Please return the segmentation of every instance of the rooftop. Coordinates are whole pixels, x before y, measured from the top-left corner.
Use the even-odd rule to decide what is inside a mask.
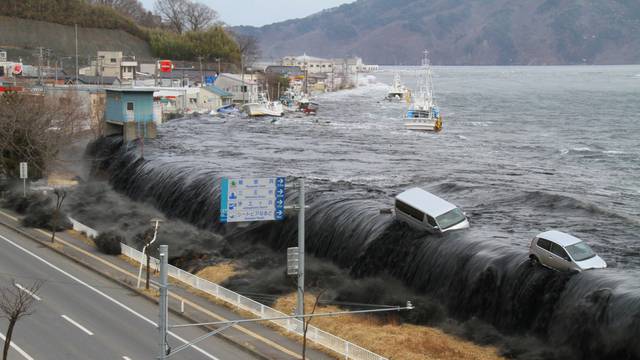
[[[560,245],[564,247],[572,245],[577,243],[582,242],[582,240],[569,234],[555,230],[551,230],[544,232],[536,236],[539,238],[543,238],[551,241]]]
[[[397,199],[405,203],[434,217],[436,217],[456,208],[456,206],[420,188],[416,187],[405,191],[396,196]]]

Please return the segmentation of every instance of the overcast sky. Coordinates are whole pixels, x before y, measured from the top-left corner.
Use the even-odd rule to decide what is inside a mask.
[[[321,10],[337,6],[346,3],[354,2],[356,0],[198,0],[216,10],[219,14],[222,21],[230,25],[251,25],[258,26],[295,18],[300,18],[317,12]],[[153,9],[154,0],[141,0],[147,9]]]

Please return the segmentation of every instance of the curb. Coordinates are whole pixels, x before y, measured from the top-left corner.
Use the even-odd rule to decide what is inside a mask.
[[[143,297],[148,301],[156,304],[160,303],[157,299],[139,290],[124,280],[121,280],[109,274],[94,268],[85,262],[73,256],[51,246],[49,242],[45,242],[37,238],[23,229],[7,223],[4,219],[0,219],[0,225],[4,226],[41,245],[45,246],[49,249],[79,265],[109,280],[134,292],[138,295]],[[264,360],[273,360],[273,359],[230,338],[221,333],[215,335],[222,338],[240,350]],[[198,323],[199,321],[173,308],[169,307],[169,311],[175,315],[194,323]],[[212,331],[217,329],[209,326],[201,325],[200,328],[206,331]]]

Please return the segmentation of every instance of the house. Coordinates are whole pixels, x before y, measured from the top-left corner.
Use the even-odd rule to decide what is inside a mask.
[[[233,101],[233,94],[222,89],[216,86],[210,85],[212,86],[201,87],[198,96],[197,104],[199,109],[210,111],[214,111],[223,106],[230,105]]]
[[[217,78],[215,82],[215,86],[233,95],[232,99],[234,103],[239,103],[252,101],[257,99],[258,95],[258,83],[254,75],[246,74],[245,73],[243,81],[242,75],[235,74],[222,73]]]
[[[125,141],[130,141],[139,138],[156,138],[156,125],[154,120],[157,121],[158,113],[154,107],[154,89],[128,88],[126,89],[107,89],[104,121],[106,122],[105,131],[106,135],[122,134]]]
[[[78,74],[86,76],[114,77],[124,81],[130,81],[135,79],[138,71],[138,63],[135,58],[135,56],[124,56],[121,51],[98,51],[96,59],[91,61],[91,65],[80,69]]]
[[[282,60],[282,66],[298,66],[303,72],[306,71],[311,74],[318,73],[332,73],[334,65],[334,60],[309,56],[305,54],[301,56],[285,56]]]

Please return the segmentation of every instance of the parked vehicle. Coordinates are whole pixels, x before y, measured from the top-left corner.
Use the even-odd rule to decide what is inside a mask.
[[[537,235],[531,242],[529,253],[530,260],[535,264],[539,264],[549,268],[561,271],[581,271],[585,270],[606,268],[606,262],[601,258],[585,243],[580,239],[568,234],[555,230],[551,230]]]
[[[456,206],[420,188],[413,188],[403,192],[396,196],[395,201],[395,210],[397,219],[407,223],[413,227],[422,230],[426,230],[432,233],[442,233],[453,230],[464,229],[469,227],[469,223],[465,213]]]

